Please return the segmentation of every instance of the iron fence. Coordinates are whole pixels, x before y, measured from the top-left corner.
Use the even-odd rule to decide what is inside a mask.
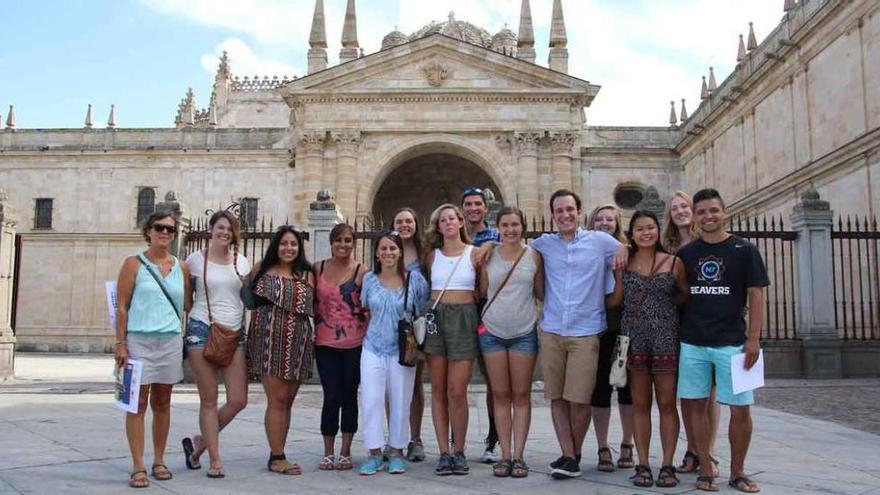
[[[765,290],[765,308],[764,321],[761,338],[767,340],[798,340],[797,331],[796,295],[797,287],[795,264],[795,243],[798,237],[797,232],[785,230],[784,220],[781,215],[777,217],[771,216],[768,223],[767,216],[746,218],[739,216],[729,218],[729,232],[755,244],[762,256],[771,283]]]
[[[848,216],[846,218],[840,217],[832,229],[831,235],[835,323],[842,339],[851,340],[880,340],[880,268],[878,268],[878,248],[880,248],[880,231],[878,231],[876,219],[861,218]]]

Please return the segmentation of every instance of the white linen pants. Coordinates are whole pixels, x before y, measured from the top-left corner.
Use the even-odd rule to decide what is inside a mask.
[[[387,393],[389,404],[389,431],[387,445],[396,449],[405,449],[409,441],[409,416],[415,378],[415,367],[406,367],[399,365],[397,356],[380,356],[363,347],[360,364],[361,368],[361,399],[362,431],[366,449],[381,449],[386,445],[385,436],[385,398]]]

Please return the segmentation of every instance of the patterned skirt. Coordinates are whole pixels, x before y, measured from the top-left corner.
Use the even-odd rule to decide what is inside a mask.
[[[249,363],[252,375],[277,377],[285,380],[300,381],[311,377],[314,339],[314,333],[311,318],[303,314],[292,314],[274,305],[259,306],[253,313],[248,338]]]

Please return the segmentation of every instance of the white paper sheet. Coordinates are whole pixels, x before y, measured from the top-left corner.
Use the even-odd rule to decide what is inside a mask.
[[[116,384],[115,403],[118,408],[129,413],[135,414],[138,410],[140,388],[142,379],[143,362],[138,360],[128,359],[126,365],[116,369]]]
[[[118,308],[117,295],[117,281],[105,281],[105,287],[107,300],[110,329],[115,332],[116,328],[116,312]]]
[[[737,394],[756,389],[764,386],[764,365],[763,350],[760,349],[758,359],[749,371],[745,369],[745,353],[737,354],[731,356],[731,369],[733,392]]]

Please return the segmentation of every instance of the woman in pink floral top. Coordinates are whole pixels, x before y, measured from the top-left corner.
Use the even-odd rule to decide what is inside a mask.
[[[361,348],[366,329],[366,319],[360,300],[362,281],[366,268],[354,260],[354,233],[351,225],[339,224],[330,231],[331,257],[316,264],[314,268],[317,281],[316,328],[315,355],[324,394],[321,421],[321,432],[324,438],[324,455],[318,467],[323,470],[347,470],[352,468],[351,455],[351,444],[358,427],[358,389],[360,381],[360,366]],[[335,457],[335,437],[341,428],[342,434],[342,444],[339,457]]]

